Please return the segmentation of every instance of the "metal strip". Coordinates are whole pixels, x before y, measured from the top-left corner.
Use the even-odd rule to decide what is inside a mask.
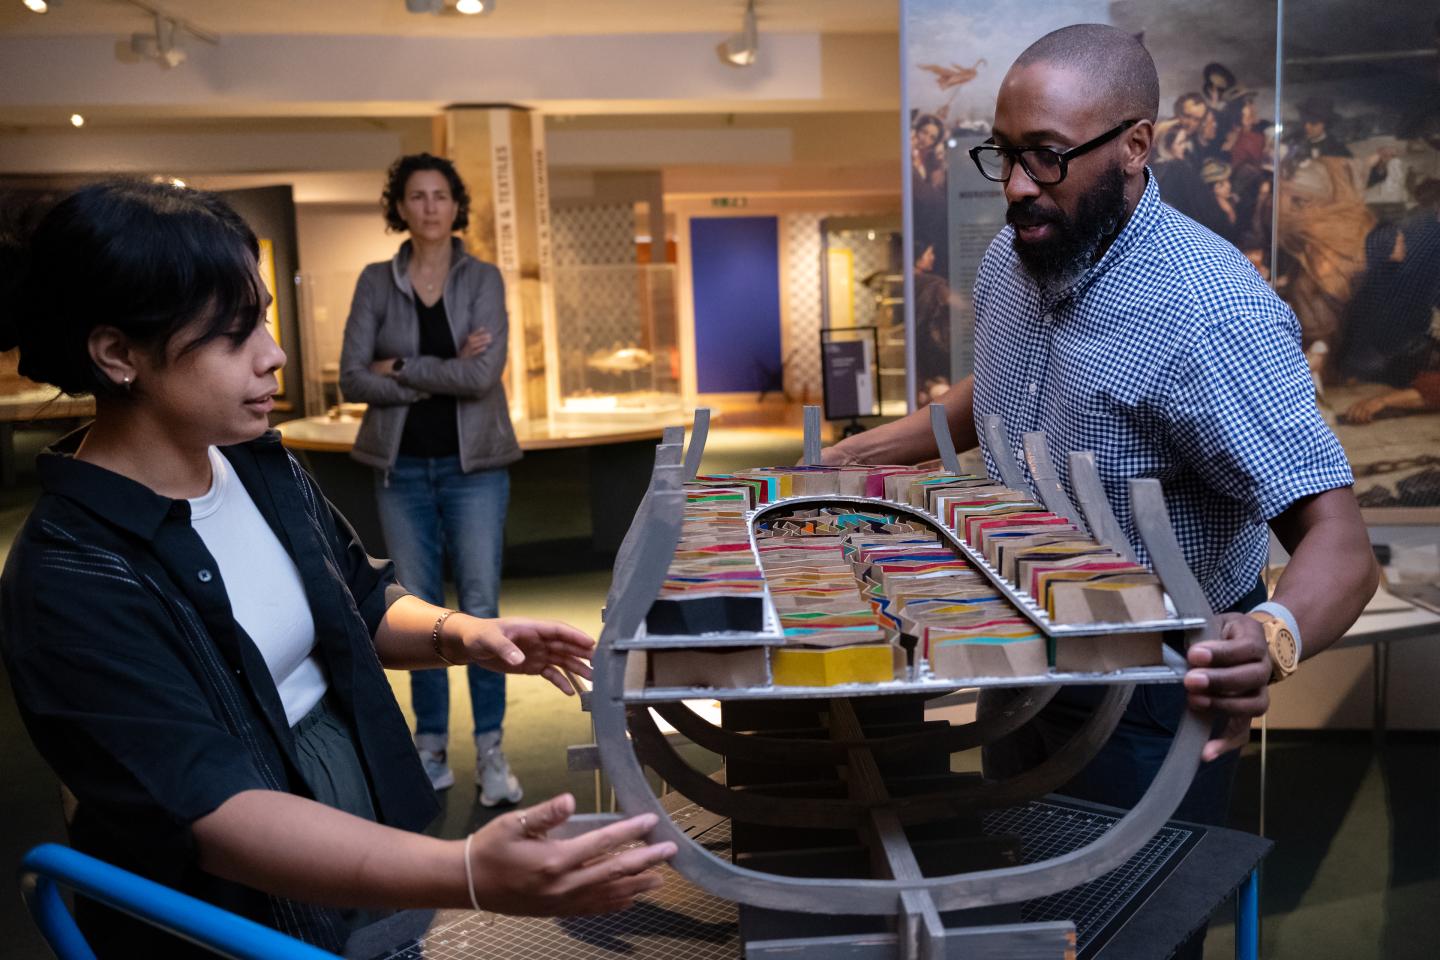
[[[1087,523],[1095,539],[1131,562],[1138,561],[1127,537],[1116,519],[1112,510],[1092,452],[1086,451],[1071,452],[1068,458],[1070,483],[1078,498]]]
[[[1029,493],[1030,489],[1025,480],[1024,473],[1016,459],[1014,449],[1010,444],[1002,416],[990,414],[983,417],[982,432],[986,447],[1004,485],[1015,491]]]
[[[611,584],[602,613],[602,621],[608,617],[608,612],[615,601],[620,586],[628,578],[634,552],[640,539],[644,536],[653,509],[652,498],[655,487],[657,473],[661,468],[680,463],[682,452],[681,444],[663,442],[656,447],[655,463],[650,483],[647,488],[616,553]],[[667,432],[678,428],[666,428]],[[681,436],[683,441],[683,427]]]
[[[1065,518],[1085,530],[1086,524],[1064,490],[1060,482],[1048,449],[1048,444],[1045,434],[1039,431],[1025,433],[1022,438],[1024,452],[1034,487],[1041,500],[1050,511]]]
[[[961,471],[953,437],[949,428],[947,412],[943,404],[933,402],[929,407],[931,426],[939,457],[945,470],[953,475],[960,475]]]
[[[1132,512],[1137,529],[1149,555],[1150,562],[1179,614],[1185,617],[1203,619],[1206,636],[1219,636],[1219,623],[1201,586],[1186,562],[1171,525],[1160,480],[1146,478],[1129,480]]]
[[[822,448],[821,433],[821,410],[819,406],[807,404],[804,408],[804,448],[803,465],[820,465]]]
[[[707,440],[711,414],[710,408],[702,407],[695,410],[689,445],[685,450],[683,479],[687,482],[696,479]]]
[[[945,929],[944,935],[953,955],[968,960],[1069,960],[1075,956],[1075,928],[1068,920],[1051,922]],[[866,934],[868,935],[818,937],[781,940],[753,941],[745,945],[745,960],[895,960],[900,949],[899,937],[894,934]]]

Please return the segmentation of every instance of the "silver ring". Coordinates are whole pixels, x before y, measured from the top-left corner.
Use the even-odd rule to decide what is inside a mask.
[[[533,830],[529,827],[526,813],[521,812],[517,814],[519,820],[521,832],[524,837],[532,839],[542,839],[542,833]]]

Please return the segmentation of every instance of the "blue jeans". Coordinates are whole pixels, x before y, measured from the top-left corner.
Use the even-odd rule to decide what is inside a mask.
[[[400,456],[389,473],[376,473],[376,493],[380,523],[400,582],[411,592],[427,601],[444,607],[443,558],[449,558],[457,586],[460,611],[477,617],[497,617],[505,518],[509,499],[509,475],[505,467],[464,473],[457,457],[425,458]],[[417,733],[448,736],[449,688],[445,669],[411,671],[411,693]],[[505,710],[505,675],[470,664],[467,670],[475,734],[487,733],[501,728]]]

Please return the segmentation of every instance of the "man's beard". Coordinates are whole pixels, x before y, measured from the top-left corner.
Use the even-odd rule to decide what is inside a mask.
[[[1016,252],[1023,265],[1044,290],[1061,290],[1075,280],[1096,261],[1104,245],[1117,233],[1126,216],[1125,178],[1121,166],[1117,164],[1104,171],[1092,189],[1081,196],[1073,220],[1056,208],[1046,209],[1038,208],[1035,197],[1009,204],[1005,220],[1013,226],[1034,226],[1044,223],[1053,224],[1054,233],[1051,238],[1038,242],[1023,242],[1016,233],[1012,240]]]

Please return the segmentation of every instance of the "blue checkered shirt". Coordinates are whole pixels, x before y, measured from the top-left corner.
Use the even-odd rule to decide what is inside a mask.
[[[1115,515],[1142,561],[1147,557],[1132,522],[1127,480],[1138,476],[1162,481],[1170,517],[1186,558],[1216,611],[1226,609],[1255,587],[1268,555],[1267,522],[1302,497],[1354,483],[1343,449],[1318,412],[1296,317],[1235,247],[1162,202],[1151,175],[1141,199],[1122,231],[1099,261],[1065,289],[1044,295],[1014,253],[1010,226],[998,233],[981,264],[975,288],[975,417],[1000,413],[1018,457],[1024,432],[1044,430],[1061,480],[1069,491],[1067,452],[1092,450]],[[996,477],[992,450],[984,450],[988,471]]]

